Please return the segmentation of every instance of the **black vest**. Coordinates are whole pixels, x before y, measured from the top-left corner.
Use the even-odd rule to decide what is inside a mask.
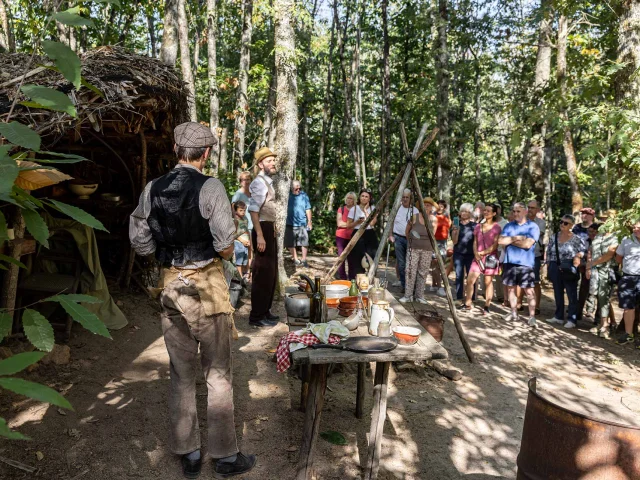
[[[153,182],[150,193],[151,209],[148,221],[153,237],[156,243],[156,258],[164,266],[174,265],[183,266],[188,263],[209,260],[219,256],[213,246],[213,239],[208,222],[200,213],[199,198],[201,189],[206,181],[211,178],[190,167],[178,167]]]

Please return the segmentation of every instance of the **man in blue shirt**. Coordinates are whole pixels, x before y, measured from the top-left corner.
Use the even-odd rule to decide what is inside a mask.
[[[528,323],[531,327],[536,327],[535,311],[536,307],[535,284],[535,245],[540,236],[540,229],[535,223],[527,218],[528,208],[524,203],[517,202],[513,205],[514,221],[507,224],[499,237],[498,244],[505,247],[505,255],[503,267],[503,282],[510,305],[511,312],[505,316],[506,321],[518,320],[517,299],[517,287],[521,287],[527,296],[528,301],[529,317]]]
[[[294,260],[296,266],[302,265],[308,268],[307,258],[309,239],[308,233],[312,228],[312,218],[310,201],[308,195],[301,190],[301,183],[295,179],[292,183],[291,193],[288,200],[288,207],[284,243],[284,247],[289,249]],[[297,259],[297,247],[301,247],[302,255],[302,260]]]

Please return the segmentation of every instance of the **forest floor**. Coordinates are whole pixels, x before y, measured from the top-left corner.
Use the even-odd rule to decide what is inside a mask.
[[[427,298],[447,318],[443,343],[449,352],[451,363],[465,371],[462,380],[451,382],[425,367],[391,370],[388,411],[379,479],[456,479],[479,480],[515,478],[529,379],[538,376],[539,389],[570,408],[623,423],[640,424],[639,352],[631,346],[618,346],[580,329],[570,331],[541,322],[535,331],[522,322],[506,326],[501,317],[507,311],[496,307],[492,316],[462,315],[462,323],[476,356],[476,364],[468,364],[443,300],[430,293]],[[168,451],[167,395],[169,390],[168,358],[160,329],[159,315],[152,302],[140,294],[113,294],[122,304],[131,325],[113,334],[113,342],[79,328],[73,329],[70,364],[40,366],[23,376],[30,380],[45,383],[63,392],[76,409],[69,412],[2,392],[0,414],[16,429],[34,439],[28,442],[0,442],[0,456],[37,468],[32,474],[0,462],[0,478],[17,480],[30,478],[86,480],[182,478],[179,459]],[[255,329],[248,325],[249,304],[243,305],[235,315],[240,337],[234,344],[234,390],[238,439],[242,451],[258,454],[258,466],[243,479],[278,480],[294,479],[304,416],[298,409],[300,383],[293,374],[277,374],[271,357],[280,337],[288,331],[283,323],[271,329]],[[339,447],[319,438],[315,458],[318,479],[358,478],[367,453],[368,417],[355,419],[356,373],[343,370],[330,375],[320,431],[333,430],[344,434],[349,445]],[[206,386],[202,380],[197,387],[201,428],[206,432]],[[327,270],[332,258],[314,256],[311,270]],[[552,317],[550,290],[545,290],[541,318]],[[200,478],[211,478],[211,462],[205,464]],[[371,386],[368,382],[365,411],[371,408]],[[285,317],[281,304],[275,311]]]

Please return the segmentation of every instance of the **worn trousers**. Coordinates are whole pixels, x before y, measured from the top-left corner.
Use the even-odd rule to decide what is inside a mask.
[[[580,265],[579,269],[580,275],[580,281],[578,293],[577,321],[583,318],[583,311],[589,295],[589,290],[590,280],[586,278],[586,269],[585,265]]]
[[[181,280],[176,280],[165,286],[160,298],[163,310],[161,316],[164,339],[170,359],[170,393],[169,397],[170,443],[171,451],[176,454],[185,454],[200,448],[200,435],[196,404],[196,368],[199,350],[199,358],[207,385],[207,403],[208,453],[213,458],[223,458],[238,452],[234,419],[232,376],[232,317],[228,313],[206,316],[197,290],[192,280],[188,286]]]
[[[426,284],[426,280],[432,259],[433,252],[430,250],[425,250],[409,249],[407,256],[406,275],[405,291],[404,296],[407,297],[424,298],[424,292]]]
[[[255,228],[252,233],[253,246],[255,244],[254,258],[252,269],[251,310],[249,320],[256,321],[263,319],[269,312],[272,306],[276,285],[278,268],[277,267],[277,249],[274,222],[261,222],[260,223],[266,245],[264,252],[259,252],[257,248],[257,234]]]

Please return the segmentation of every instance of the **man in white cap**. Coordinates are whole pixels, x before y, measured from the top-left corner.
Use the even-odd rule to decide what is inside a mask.
[[[178,164],[169,173],[148,183],[141,195],[139,205],[131,215],[129,236],[134,250],[141,256],[154,255],[163,268],[160,280],[162,312],[161,316],[164,338],[170,359],[171,388],[169,397],[170,449],[181,457],[184,477],[195,478],[200,473],[202,461],[196,403],[196,363],[201,362],[208,389],[207,425],[208,429],[208,453],[214,460],[214,478],[225,478],[246,473],[256,464],[256,455],[242,455],[237,446],[234,418],[231,347],[233,326],[232,309],[221,260],[231,258],[234,251],[235,226],[231,214],[231,207],[221,181],[201,174],[211,150],[217,143],[210,129],[195,122],[186,122],[175,128],[174,135]]]

